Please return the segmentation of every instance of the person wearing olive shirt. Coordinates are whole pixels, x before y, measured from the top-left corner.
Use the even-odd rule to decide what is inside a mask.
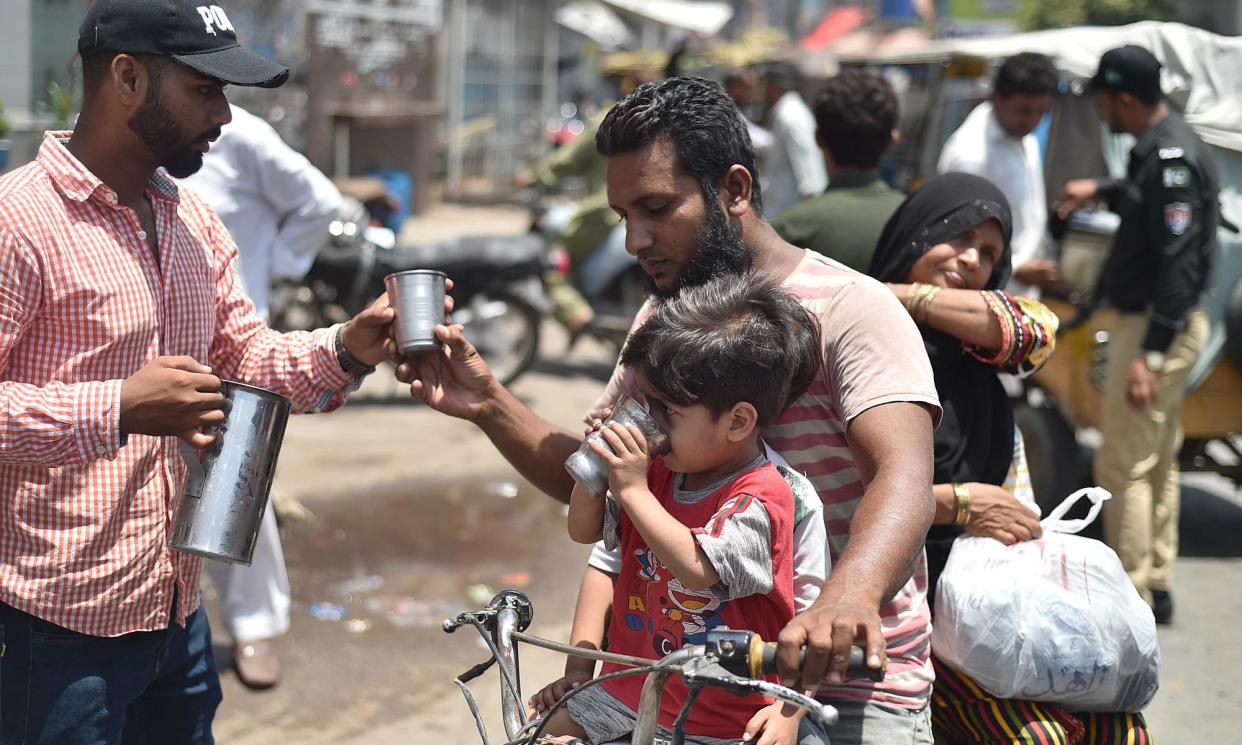
[[[784,211],[771,222],[783,239],[797,246],[811,249],[860,272],[867,272],[884,224],[906,197],[882,180],[879,171],[880,161],[897,138],[898,101],[891,85],[879,75],[863,69],[846,69],[828,81],[815,103],[816,137],[829,178],[827,190]]]
[[[1177,456],[1180,440],[1179,414],[1188,377],[1208,335],[1208,321],[1198,305],[1209,274],[1220,221],[1217,172],[1204,144],[1178,113],[1172,112],[1162,98],[1159,79],[1160,63],[1145,48],[1127,46],[1105,52],[1091,84],[1098,113],[1114,132],[1136,136],[1125,179],[1075,180],[1065,184],[1061,217],[1087,201],[1103,197],[1122,220],[1097,288],[1097,297],[1119,310],[1110,337],[1101,429],[1103,438],[1094,463],[1095,481],[1114,495],[1103,507],[1105,541],[1116,550],[1133,582],[1153,608],[1158,624],[1172,620],[1172,569],[1177,552],[1180,491]]]

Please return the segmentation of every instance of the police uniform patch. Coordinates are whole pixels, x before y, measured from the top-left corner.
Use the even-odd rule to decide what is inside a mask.
[[[1174,202],[1164,206],[1164,213],[1166,226],[1173,235],[1180,236],[1184,234],[1191,224],[1191,208],[1189,204],[1184,202]]]
[[[1162,177],[1164,188],[1170,188],[1183,187],[1189,184],[1190,180],[1190,169],[1185,166],[1171,166],[1163,169]]]

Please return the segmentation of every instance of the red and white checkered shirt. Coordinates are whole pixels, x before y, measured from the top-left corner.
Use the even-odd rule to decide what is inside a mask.
[[[237,247],[213,211],[188,190],[180,190],[162,170],[153,174],[144,192],[154,211],[159,257],[156,261],[136,212],[118,204],[116,193],[79,162],[63,144],[69,133],[47,133],[36,160],[0,179],[0,601],[56,624],[91,635],[109,636],[168,627],[174,588],[180,597],[174,618],[179,624],[198,607],[201,559],[168,548],[172,519],[187,476],[176,438],[120,434],[120,383],[159,355],[184,355],[211,366],[218,376],[267,388],[291,398],[298,412],[339,407],[358,382],[341,369],[334,348],[334,329],[280,335],[257,319],[235,271]]]

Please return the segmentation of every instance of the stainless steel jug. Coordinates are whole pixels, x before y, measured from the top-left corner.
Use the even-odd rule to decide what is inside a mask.
[[[292,403],[282,396],[260,388],[225,380],[222,385],[226,421],[217,428],[216,439],[201,451],[182,441],[181,453],[190,471],[185,493],[176,512],[170,544],[173,548],[208,558],[249,565],[274,476],[277,461]]]

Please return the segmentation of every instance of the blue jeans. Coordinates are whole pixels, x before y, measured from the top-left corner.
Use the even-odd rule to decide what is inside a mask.
[[[7,745],[214,745],[210,726],[222,697],[207,619],[201,607],[188,618],[184,629],[173,622],[166,629],[107,638],[90,636],[65,629],[0,603],[0,743]]]

